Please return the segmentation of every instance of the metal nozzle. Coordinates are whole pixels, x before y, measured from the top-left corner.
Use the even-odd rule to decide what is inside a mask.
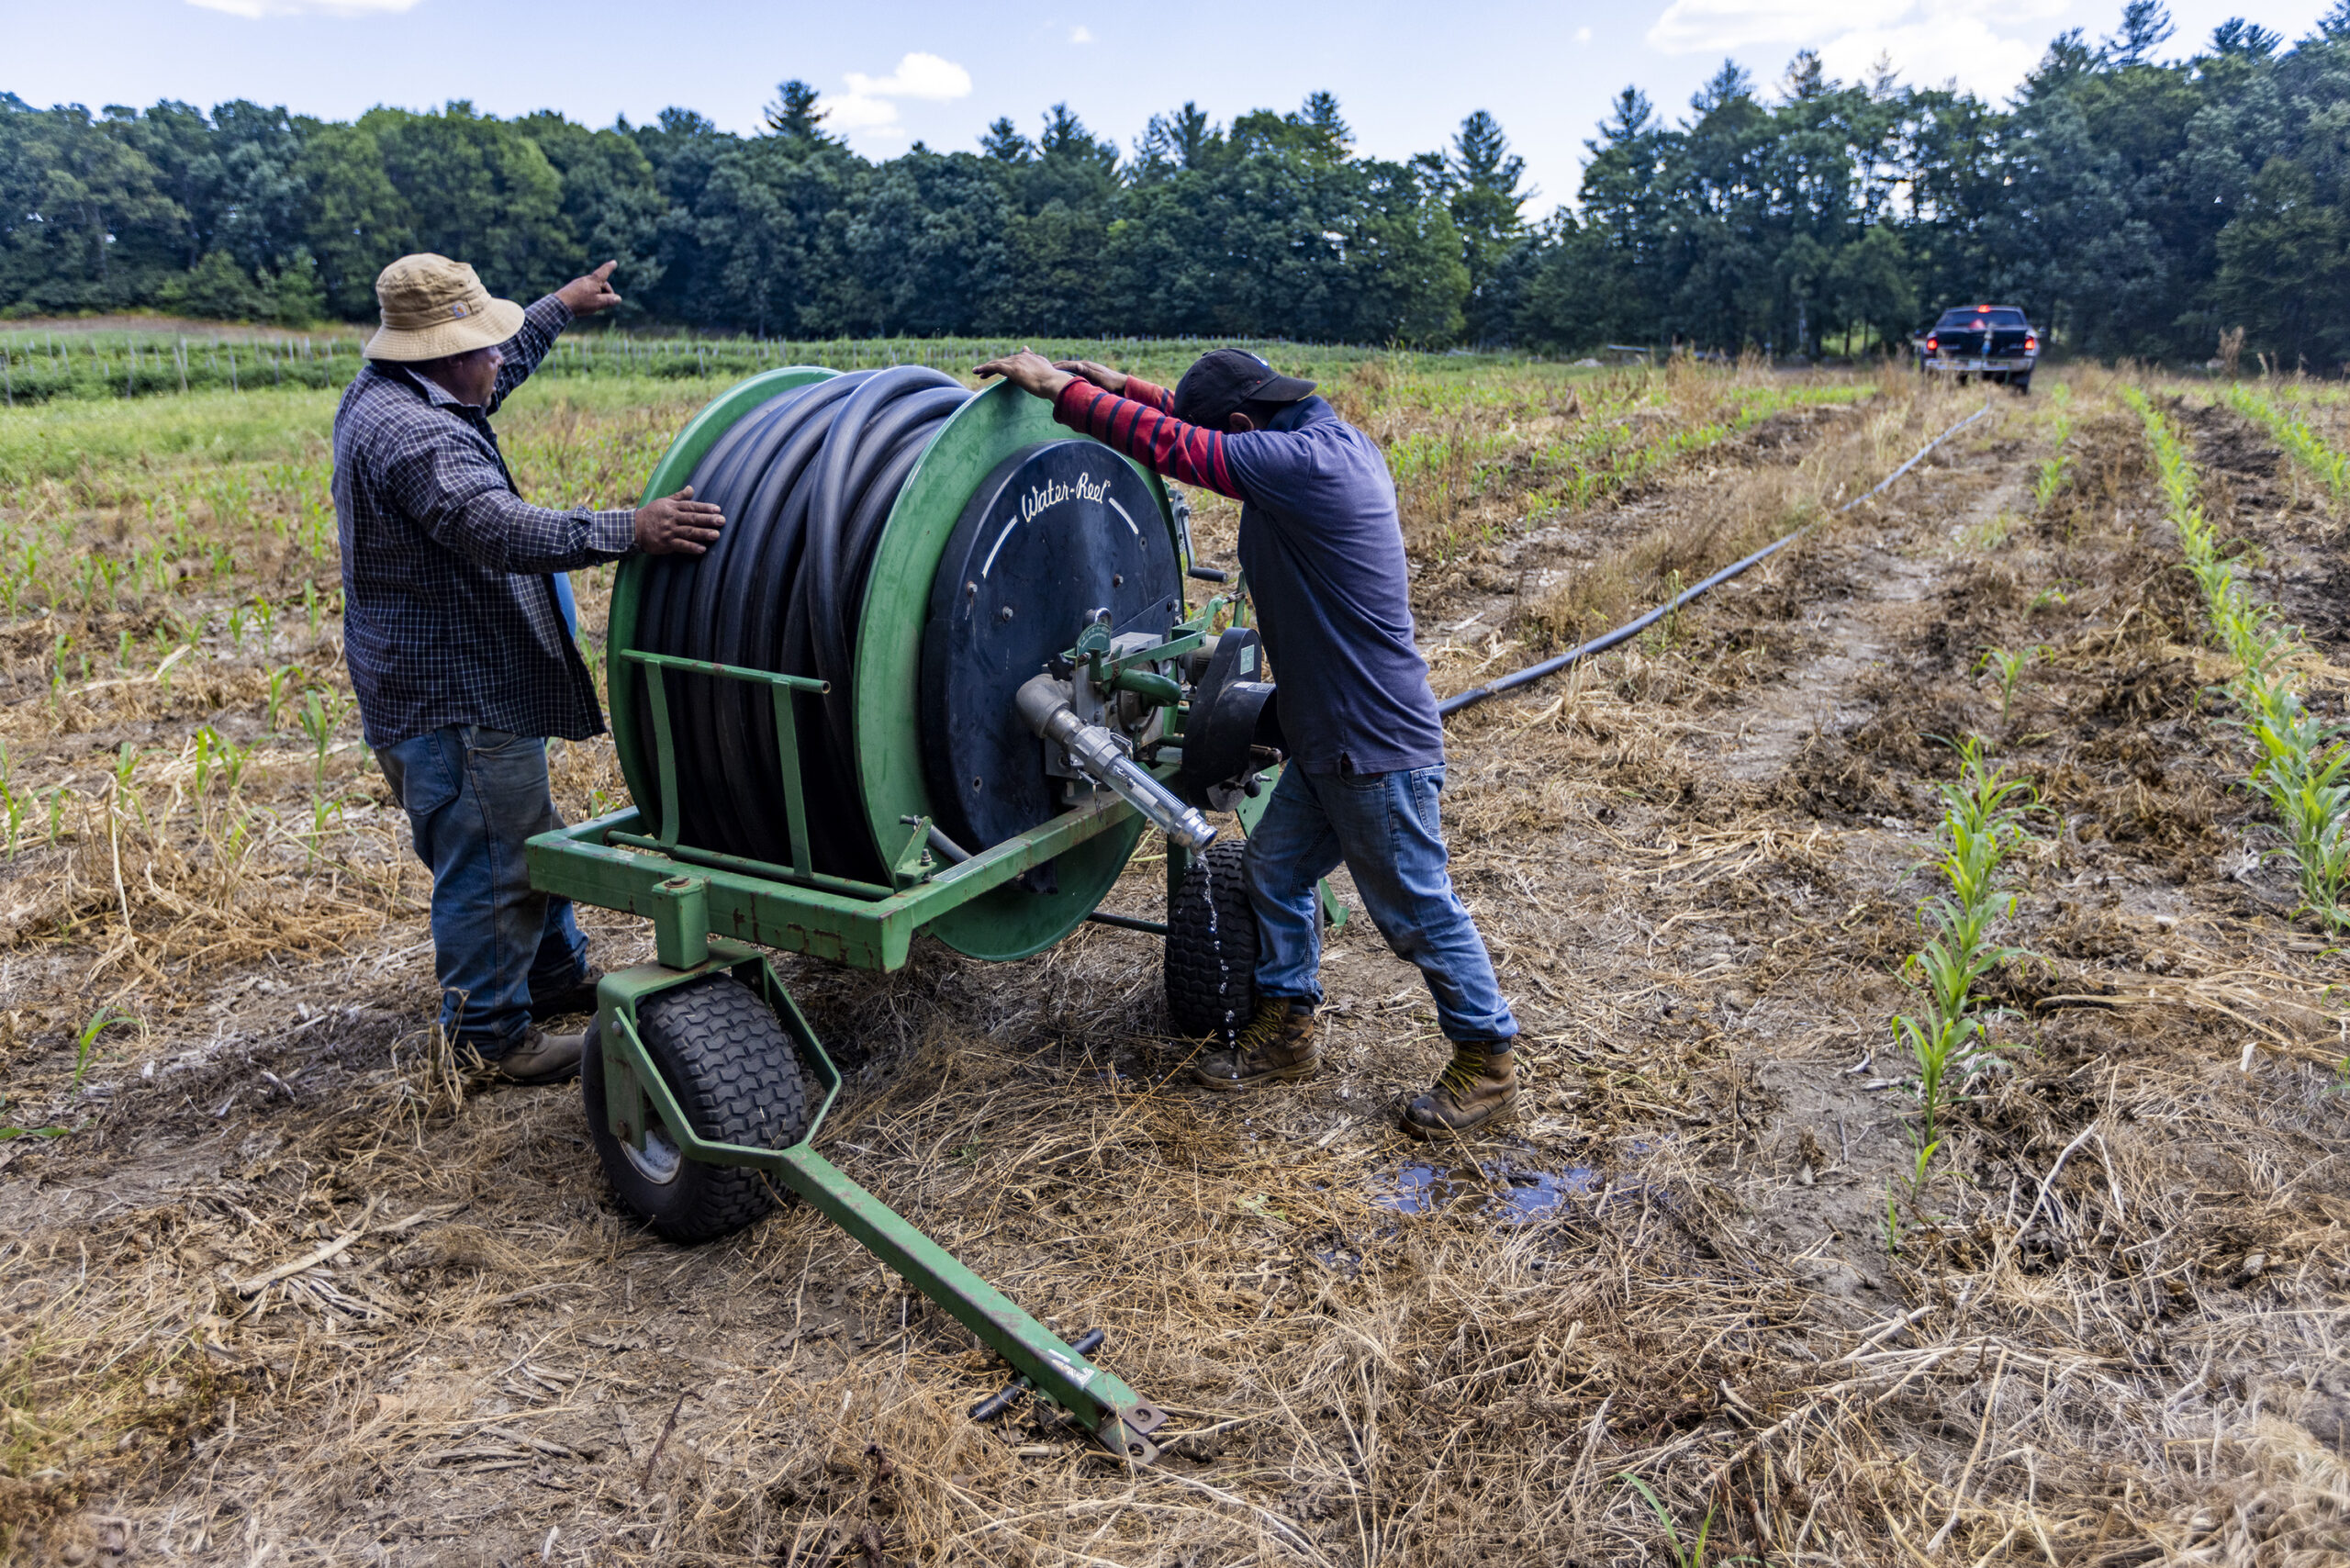
[[[1217,832],[1197,810],[1185,804],[1129,756],[1110,729],[1082,722],[1071,704],[1069,685],[1046,674],[1027,680],[1016,696],[1021,719],[1040,737],[1062,747],[1075,766],[1119,795],[1177,845],[1192,852],[1203,850],[1214,840]]]

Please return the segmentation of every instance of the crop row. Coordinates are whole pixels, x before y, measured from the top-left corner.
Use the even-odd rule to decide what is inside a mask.
[[[2350,494],[2350,456],[2332,449],[2298,411],[2244,386],[2232,386],[2224,394],[2227,405],[2265,429],[2299,463],[2321,480],[2337,503]]]
[[[2350,927],[2350,911],[2343,903],[2350,864],[2350,730],[2310,712],[2300,693],[2295,662],[2305,650],[2298,633],[2246,588],[2231,557],[2224,557],[2200,504],[2197,475],[2187,450],[2166,418],[2136,388],[2124,386],[2121,394],[2140,416],[2155,455],[2165,504],[2218,641],[2239,666],[2229,686],[2256,751],[2248,780],[2276,812],[2298,873],[2302,909],[2335,928]]]

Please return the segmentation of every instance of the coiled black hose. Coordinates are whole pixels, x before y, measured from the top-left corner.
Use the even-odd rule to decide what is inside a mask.
[[[650,652],[823,678],[831,692],[793,700],[814,868],[833,876],[887,882],[861,802],[853,744],[855,642],[872,553],[905,478],[945,420],[971,395],[949,375],[924,367],[902,366],[841,375],[786,391],[738,420],[707,453],[690,477],[697,498],[720,505],[728,520],[718,542],[702,556],[663,556],[649,562],[640,612],[638,644]],[[771,698],[767,688],[736,680],[674,673],[667,675],[682,839],[697,846],[779,864],[789,861],[789,837]]]

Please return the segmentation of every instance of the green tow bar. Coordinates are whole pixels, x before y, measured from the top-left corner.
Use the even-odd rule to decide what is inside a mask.
[[[929,1299],[944,1307],[1006,1361],[1023,1382],[1110,1451],[1139,1465],[1152,1462],[1159,1452],[1148,1436],[1166,1417],[1116,1375],[1094,1364],[818,1153],[812,1144],[842,1086],[838,1070],[761,952],[741,944],[703,936],[703,957],[680,966],[668,961],[689,953],[664,954],[663,962],[606,975],[598,987],[607,1109],[614,1133],[625,1140],[642,1139],[651,1112],[686,1158],[709,1164],[754,1168],[775,1177],[812,1204]],[[715,1142],[699,1137],[643,1046],[636,1027],[637,1006],[647,997],[711,974],[731,973],[762,993],[823,1089],[823,1098],[800,1142],[778,1150]],[[677,917],[655,921],[661,937],[695,927],[699,889],[679,889]]]

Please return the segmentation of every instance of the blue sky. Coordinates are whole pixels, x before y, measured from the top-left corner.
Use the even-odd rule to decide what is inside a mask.
[[[1441,146],[1470,110],[1494,112],[1542,191],[1535,213],[1573,196],[1585,140],[1621,86],[1634,83],[1673,114],[1727,55],[1773,84],[1798,47],[1821,49],[1831,73],[1852,78],[1884,51],[1907,81],[1959,83],[2002,98],[2061,28],[2113,29],[2121,0],[1631,0],[1628,3],[1266,3],[1090,6],[728,0],[666,6],[581,0],[0,0],[0,87],[37,105],[252,99],[341,118],[380,103],[424,108],[457,97],[500,115],[552,107],[595,125],[685,105],[747,132],[781,78],[801,76],[824,92],[838,127],[862,152],[885,158],[920,139],[939,149],[966,148],[1000,114],[1032,130],[1046,106],[1064,99],[1095,129],[1129,147],[1151,113],[1193,98],[1220,121],[1254,106],[1293,107],[1312,90],[1334,91],[1364,151],[1394,158]],[[2293,38],[2309,31],[2323,0],[2293,0],[2255,12],[2204,0],[2177,0],[2175,53],[2238,13]]]

